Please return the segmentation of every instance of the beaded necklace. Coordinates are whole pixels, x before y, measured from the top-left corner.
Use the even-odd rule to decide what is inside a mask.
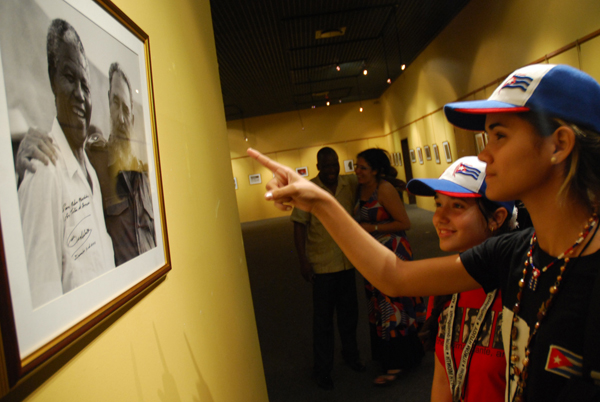
[[[545,267],[541,272],[544,272],[552,265],[564,257],[564,262],[554,284],[550,289],[550,296],[541,306],[537,314],[537,321],[527,340],[525,348],[525,356],[522,363],[523,368],[520,372],[516,366],[513,367],[515,374],[519,376],[518,385],[515,397],[513,402],[525,402],[524,392],[528,373],[531,340],[532,341],[541,325],[542,320],[546,316],[554,298],[558,292],[566,267],[570,260],[570,256],[578,245],[586,238],[589,233],[597,224],[599,219],[595,212],[589,219],[582,232],[573,246],[568,249],[557,258]],[[530,242],[530,247],[524,265],[523,276],[519,283],[519,290],[517,296],[517,301],[513,309],[514,314],[511,327],[511,342],[517,339],[518,335],[515,325],[519,320],[518,314],[520,310],[527,273],[530,265],[535,269],[532,256],[534,247],[537,241],[535,231]],[[510,361],[513,364],[519,360],[518,354],[511,354]],[[532,291],[536,291],[538,274],[535,279],[533,288],[528,286]],[[534,271],[532,271],[532,279],[534,275]]]

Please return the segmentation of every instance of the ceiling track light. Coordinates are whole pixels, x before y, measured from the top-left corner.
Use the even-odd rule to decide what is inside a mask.
[[[363,75],[365,75],[365,77],[368,73],[368,70],[365,68],[363,71]]]
[[[397,12],[397,8],[398,6],[396,4],[396,10],[394,10],[394,17],[396,38],[397,42],[398,54],[399,60],[401,64],[401,70],[404,71],[406,67],[406,66],[402,61],[402,56],[400,46],[400,41],[398,29]]]
[[[382,38],[382,45],[386,67],[387,79],[387,84],[391,84],[392,82],[389,71],[389,67],[388,63],[387,54],[385,46],[385,42],[383,39],[383,35]]]
[[[336,64],[336,69],[338,72],[341,71],[341,68],[339,64],[337,66]]]
[[[356,76],[356,81],[358,94],[359,100],[359,112],[361,112],[362,114],[363,110],[361,96],[360,86],[359,83],[358,76]]]

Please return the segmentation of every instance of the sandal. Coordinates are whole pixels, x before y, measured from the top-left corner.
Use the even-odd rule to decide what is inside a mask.
[[[389,370],[384,374],[377,377],[375,379],[372,383],[376,386],[388,386],[399,378],[400,373],[401,374],[402,370],[398,369],[394,370]]]

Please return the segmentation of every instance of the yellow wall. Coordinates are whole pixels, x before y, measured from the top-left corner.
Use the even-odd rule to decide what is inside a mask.
[[[441,110],[444,104],[461,99],[485,99],[491,94],[501,79],[517,68],[535,61],[599,29],[600,3],[596,0],[579,0],[572,2],[539,0],[517,1],[499,1],[473,0],[407,69],[404,73],[381,98],[385,133],[392,133],[394,143],[399,143],[400,138],[409,138],[410,148],[435,141],[439,147],[441,141],[448,140],[451,146],[453,161],[458,157],[476,154],[473,134],[463,130],[456,129],[447,123]],[[600,37],[581,45],[581,64],[575,49],[549,59],[550,63],[569,64],[582,69],[600,80],[600,62],[599,55]],[[418,166],[412,171],[415,177],[438,177],[448,165],[443,160],[439,166],[429,161],[429,166]],[[417,196],[417,206],[433,210],[432,199]],[[403,127],[424,116],[422,121]]]
[[[463,156],[476,154],[474,133],[456,129],[447,122],[441,109],[445,103],[466,99],[483,99],[489,96],[501,79],[517,68],[543,58],[599,29],[600,2],[596,0],[578,0],[571,2],[560,0],[510,0],[502,1],[473,0],[406,70],[396,82],[375,103],[382,116],[373,116],[389,146],[381,146],[391,152],[401,152],[400,141],[407,138],[410,149],[435,144],[440,148],[441,164],[436,164],[434,158],[421,165],[417,162],[411,165],[414,177],[437,177],[448,167],[441,144],[448,140],[453,160]],[[284,143],[299,126],[297,113],[293,113],[253,119],[250,145],[262,151],[277,152],[283,149],[311,147],[316,145],[316,135],[294,136],[293,147]],[[581,44],[579,52],[574,49],[550,58],[548,62],[567,64],[580,68],[600,80],[600,37]],[[228,122],[228,129],[233,158],[240,156],[243,137],[239,129],[240,121]],[[273,212],[262,212],[250,201],[247,211],[240,208],[240,220],[245,221],[275,216]],[[280,126],[288,128],[279,139],[262,137],[264,130],[276,119]],[[334,139],[338,141],[371,137],[371,133],[357,126],[355,130],[350,129],[347,138]],[[322,108],[328,120],[321,120],[329,127],[336,127],[342,119],[338,114]],[[433,199],[417,196],[417,206],[433,210]],[[237,162],[232,161],[236,175],[246,175],[251,173],[234,167]],[[303,117],[312,111],[301,111]],[[399,178],[405,177],[401,170]],[[241,194],[238,190],[238,202]]]
[[[265,185],[272,175],[268,170],[246,156],[246,148],[251,147],[257,149],[278,161],[294,168],[307,167],[310,179],[318,174],[316,167],[316,153],[323,146],[330,146],[336,150],[342,164],[340,173],[344,174],[343,160],[355,159],[357,153],[367,148],[374,147],[390,149],[389,136],[383,136],[381,105],[376,101],[362,102],[363,112],[359,112],[359,103],[344,104],[259,117],[228,122],[228,134],[233,172],[238,184],[237,196],[239,208],[240,220],[244,222],[289,215],[290,213],[277,210],[271,204],[264,201]],[[261,174],[262,184],[249,185],[249,174]]]
[[[155,100],[167,219],[173,269],[165,280],[101,331],[96,331],[74,346],[76,353],[69,351],[23,383],[3,400],[56,401],[211,401],[268,401],[254,316],[236,201],[231,180],[232,174],[211,19],[209,0],[172,0],[166,1],[112,0],[150,36]]]

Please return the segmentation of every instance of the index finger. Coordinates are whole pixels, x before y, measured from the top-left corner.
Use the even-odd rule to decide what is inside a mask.
[[[247,154],[251,157],[255,159],[264,166],[271,170],[273,172],[281,168],[284,168],[284,165],[282,165],[259,152],[251,148],[247,148]]]

